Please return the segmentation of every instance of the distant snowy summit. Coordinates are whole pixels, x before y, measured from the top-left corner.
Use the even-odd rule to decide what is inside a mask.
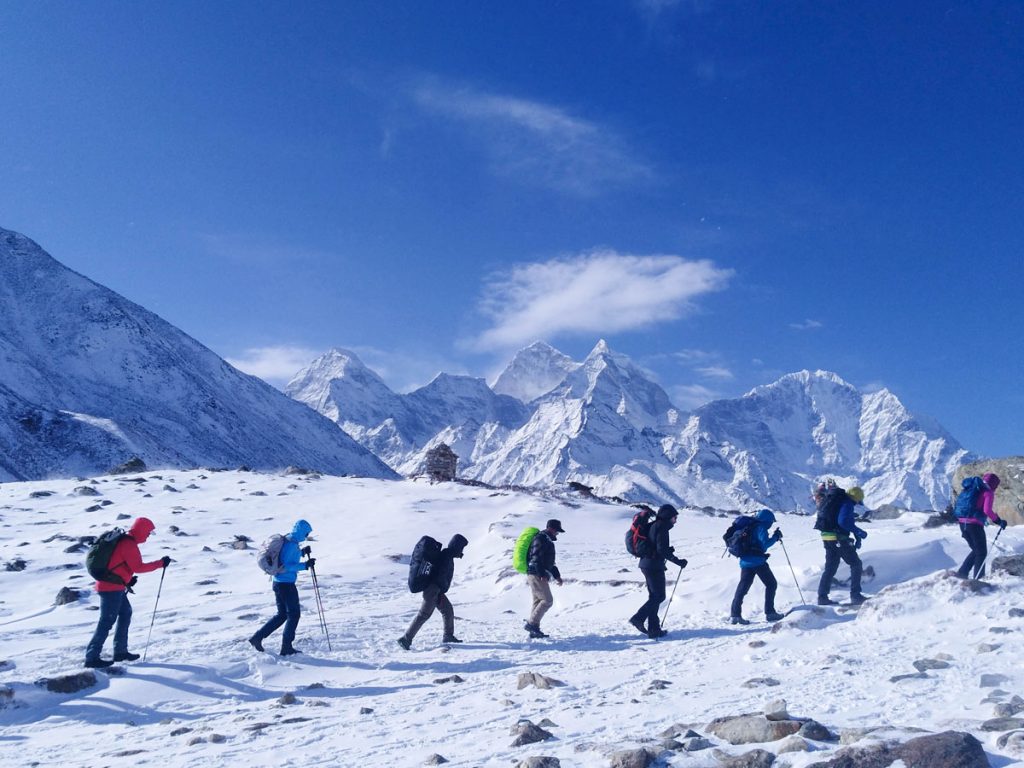
[[[351,352],[336,350],[316,360],[292,380],[287,392],[326,415],[396,470],[407,475],[420,471],[426,451],[444,441],[460,456],[459,475],[493,484],[556,487],[573,480],[591,487],[600,495],[729,509],[810,510],[810,489],[817,478],[828,476],[864,487],[869,506],[888,503],[911,509],[942,509],[949,500],[949,476],[969,456],[953,437],[929,420],[917,420],[890,391],[861,393],[834,373],[801,371],[755,389],[740,398],[712,402],[688,414],[673,406],[666,392],[644,370],[600,341],[583,362],[577,362],[541,341],[517,353],[490,389],[481,379],[440,375],[426,387],[406,395],[395,394]]]
[[[393,472],[329,421],[252,376],[241,373],[205,347],[154,314],[63,266],[25,236],[0,228],[0,481],[102,473],[136,455],[151,467],[247,466],[271,470],[295,465],[330,473],[393,478]]]

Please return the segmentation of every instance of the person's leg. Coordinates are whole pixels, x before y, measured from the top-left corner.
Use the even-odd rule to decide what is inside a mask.
[[[440,595],[440,588],[437,584],[432,584],[423,589],[421,607],[409,626],[403,637],[410,643],[426,621],[428,620],[438,606],[438,599]]]
[[[440,593],[437,602],[437,607],[442,616],[443,622],[443,642],[458,642],[454,632],[454,610],[451,603],[445,594]]]
[[[125,593],[120,591],[112,592],[99,592],[100,608],[97,626],[86,650],[86,662],[100,660],[103,646],[119,615],[121,601]]]
[[[968,527],[976,529],[970,532],[972,537],[971,546],[974,557],[974,578],[977,579],[984,576],[985,564],[987,557],[987,537],[983,525],[972,525]]]
[[[297,587],[294,583],[280,584],[284,598],[286,617],[282,639],[282,653],[289,651],[294,651],[293,644],[298,624],[301,616],[301,609]]]
[[[125,656],[128,652],[128,634],[133,612],[132,608],[126,592],[125,592],[121,601],[114,636],[114,644],[113,648],[115,657],[120,656]]]
[[[778,614],[775,608],[775,598],[777,590],[777,580],[772,571],[769,565],[765,563],[756,570],[756,574],[765,586],[765,595],[764,606],[766,616],[774,615]]]
[[[819,582],[817,596],[819,601],[828,600],[832,581],[837,571],[840,560],[839,545],[837,541],[823,541],[825,553],[825,565],[821,578]]]
[[[855,544],[853,540],[842,541],[840,548],[840,555],[843,561],[849,565],[851,573],[850,592],[851,600],[855,601],[862,599],[861,590],[862,562],[856,550]]]
[[[740,579],[735,591],[734,597],[731,605],[730,616],[736,618],[742,616],[742,603],[753,582],[757,569],[740,567]]]
[[[645,571],[645,575],[649,575],[648,580],[648,586],[650,594],[647,622],[648,633],[652,635],[660,633],[660,625],[659,610],[666,597],[666,579],[665,570],[659,567]]]
[[[258,645],[267,637],[285,623],[287,616],[287,610],[285,596],[279,588],[283,585],[275,581],[273,587],[273,591],[275,598],[277,613],[270,619],[254,634],[250,640],[254,645]]]
[[[530,617],[529,623],[535,628],[539,630],[541,621],[543,617],[553,604],[553,598],[548,580],[541,577],[532,575],[528,577],[533,596],[533,608]]]

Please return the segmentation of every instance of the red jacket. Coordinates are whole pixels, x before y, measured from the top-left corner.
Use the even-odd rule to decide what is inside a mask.
[[[162,559],[150,562],[143,562],[138,545],[145,542],[155,527],[153,523],[146,518],[138,518],[133,523],[127,535],[120,540],[113,550],[109,563],[109,569],[123,579],[125,584],[102,581],[97,581],[95,587],[98,592],[125,591],[126,585],[135,573],[151,572],[162,567],[163,563]]]

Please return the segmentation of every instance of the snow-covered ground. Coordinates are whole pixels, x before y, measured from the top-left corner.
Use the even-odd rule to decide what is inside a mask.
[[[774,547],[771,563],[780,583],[777,607],[797,609],[774,630],[759,611],[763,592],[756,582],[744,606],[752,625],[738,628],[724,622],[739,570],[735,559],[721,556],[725,519],[684,511],[672,537],[678,553],[689,560],[667,614],[668,637],[656,642],[638,635],[626,620],[644,600],[642,577],[621,543],[632,511],[625,507],[426,482],[280,476],[242,472],[146,472],[144,483],[109,477],[0,485],[0,693],[0,751],[3,765],[417,766],[440,753],[454,766],[510,766],[532,755],[558,756],[562,766],[608,766],[608,752],[657,742],[666,727],[685,722],[701,734],[714,717],[761,711],[768,701],[784,697],[792,714],[815,719],[834,729],[876,726],[970,731],[983,741],[993,766],[1024,765],[979,724],[993,716],[992,688],[980,688],[982,674],[1002,674],[1003,699],[1024,692],[1020,619],[1008,615],[1024,598],[1022,580],[996,576],[994,593],[976,596],[943,573],[967,553],[955,528],[923,529],[923,514],[872,523],[861,555],[876,575],[863,586],[874,598],[858,612],[803,607],[781,547]],[[65,552],[80,536],[96,534],[143,514],[158,527],[141,549],[145,560],[170,555],[146,662],[126,663],[123,676],[97,671],[98,685],[75,694],[49,693],[35,680],[80,671],[98,602],[83,566],[84,552]],[[232,549],[236,534],[250,537],[255,545],[301,518],[309,519],[330,643],[320,630],[309,574],[299,576],[304,613],[296,644],[304,653],[290,658],[256,653],[245,640],[273,611],[269,580],[255,565],[255,549]],[[442,646],[440,615],[430,618],[408,653],[395,644],[420,603],[405,587],[407,554],[422,533],[445,541],[458,531],[470,540],[450,593],[463,646]],[[543,624],[552,639],[529,642],[522,626],[530,596],[523,577],[510,572],[512,542],[522,527],[562,519],[557,559],[566,580]],[[813,600],[823,557],[809,518],[780,516],[786,547],[805,597]],[[160,571],[139,576],[130,646],[139,653],[145,646],[160,578]],[[509,730],[522,718],[553,721],[553,740],[516,748]],[[838,745],[812,742],[812,753],[786,753],[775,764],[803,767],[826,758]],[[664,753],[660,765],[713,766],[719,763],[711,751]],[[950,663],[920,679],[889,680],[915,671],[913,661],[940,656]],[[564,682],[562,687],[518,689],[518,674],[533,671]],[[91,590],[78,602],[54,607],[55,594],[64,586]],[[1024,552],[1022,531],[1009,528],[998,544]],[[79,486],[92,486],[101,496],[74,495]],[[731,755],[751,749],[721,743]],[[779,685],[746,684],[767,677]],[[265,644],[276,651],[279,632]],[[279,703],[290,692],[296,703]]]

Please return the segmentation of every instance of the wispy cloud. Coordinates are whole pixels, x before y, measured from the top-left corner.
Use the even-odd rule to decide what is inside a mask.
[[[295,244],[284,243],[265,239],[255,235],[237,234],[202,233],[198,236],[208,254],[214,257],[241,264],[262,266],[282,264],[313,263],[330,260],[337,261],[337,255]]]
[[[685,410],[692,410],[711,401],[722,398],[722,394],[713,389],[697,384],[679,385],[671,387],[668,392],[672,403]]]
[[[696,369],[697,373],[705,378],[721,380],[731,380],[735,378],[733,372],[724,366],[716,365],[710,366],[700,367]]]
[[[612,250],[600,250],[538,263],[521,264],[488,279],[479,307],[491,325],[471,345],[480,350],[513,348],[539,338],[552,339],[563,334],[601,335],[637,329],[677,319],[693,309],[695,299],[704,294],[723,289],[733,274],[733,270],[720,268],[707,260],[689,260],[673,255],[642,255],[621,254]]]
[[[281,388],[299,371],[324,351],[298,346],[281,345],[246,349],[238,356],[224,358],[234,367],[244,372],[258,377],[274,386]]]
[[[800,331],[805,331],[818,329],[823,327],[823,323],[819,321],[811,319],[804,320],[806,321],[795,323],[790,323],[788,327]]]
[[[577,116],[560,107],[507,95],[492,94],[431,79],[415,89],[413,95],[416,102],[423,109],[454,121],[463,126],[487,154],[495,172],[523,183],[543,186],[578,196],[591,197],[615,187],[631,186],[654,178],[654,172],[614,130]]]

